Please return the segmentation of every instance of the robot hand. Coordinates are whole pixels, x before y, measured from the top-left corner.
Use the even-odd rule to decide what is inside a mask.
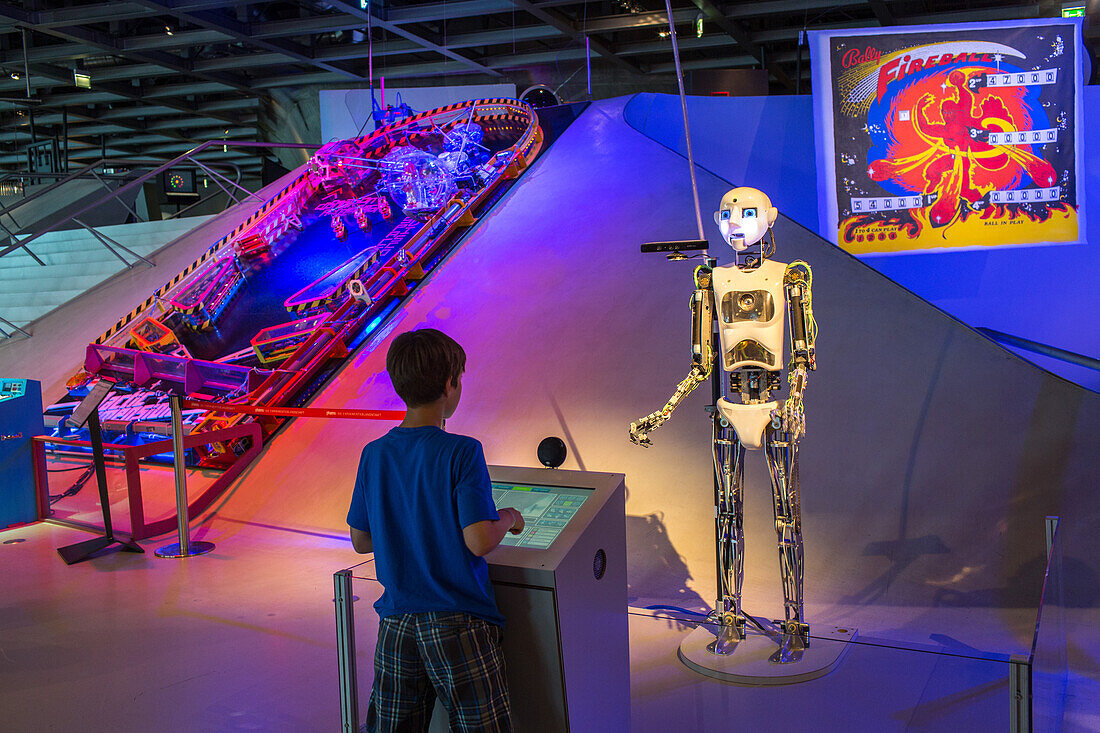
[[[651,444],[647,434],[658,428],[671,417],[673,411],[682,401],[689,394],[700,384],[704,383],[710,376],[709,357],[705,364],[695,363],[687,377],[678,384],[673,394],[665,405],[661,409],[646,416],[630,424],[629,435],[633,443],[648,448]]]
[[[788,398],[780,408],[772,411],[772,428],[788,433],[790,441],[797,441],[805,432],[805,420],[801,402]]]
[[[802,363],[795,367],[790,376],[791,391],[787,399],[780,408],[772,411],[772,428],[788,433],[790,441],[797,441],[805,432],[805,419],[803,405],[803,395],[806,384],[808,373],[807,367]]]
[[[630,424],[629,433],[631,441],[635,444],[644,447],[649,447],[652,443],[648,437],[648,433],[660,427],[671,415],[671,411],[667,411],[662,410],[650,414]]]

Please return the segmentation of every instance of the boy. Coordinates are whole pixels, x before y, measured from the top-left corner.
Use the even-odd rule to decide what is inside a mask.
[[[354,548],[360,553],[374,552],[378,577],[385,590],[375,606],[380,622],[375,659],[375,678],[368,710],[367,731],[427,730],[437,694],[450,715],[452,731],[511,731],[510,711],[502,648],[504,619],[496,605],[484,555],[496,547],[507,532],[520,533],[525,523],[514,508],[495,509],[482,445],[475,439],[442,431],[443,421],[454,413],[460,399],[466,354],[457,342],[434,328],[406,332],[393,339],[385,364],[397,393],[408,407],[402,424],[364,447],[347,520]]]

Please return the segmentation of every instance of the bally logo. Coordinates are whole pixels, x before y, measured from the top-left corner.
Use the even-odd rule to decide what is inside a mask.
[[[862,53],[857,48],[850,49],[843,55],[841,63],[843,68],[849,68],[852,66],[878,61],[881,57],[881,52],[877,49],[873,47],[867,47]]]

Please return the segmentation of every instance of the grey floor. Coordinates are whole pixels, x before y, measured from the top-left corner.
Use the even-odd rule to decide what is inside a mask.
[[[214,518],[199,526],[194,537],[216,542],[215,553],[179,561],[114,552],[68,568],[57,556],[54,548],[87,536],[81,532],[45,523],[5,532],[0,549],[5,591],[0,622],[0,695],[5,713],[0,730],[229,731],[334,731],[339,725],[332,573],[355,559],[346,539]],[[823,678],[788,688],[750,688],[717,682],[689,671],[678,660],[675,650],[692,625],[636,609],[630,615],[632,731],[727,731],[732,721],[758,731],[847,730],[1005,730],[1008,717],[1007,667],[1005,663],[867,644],[854,644],[836,671]],[[363,579],[355,584],[360,680],[364,708],[370,685],[375,617],[370,605],[380,592],[377,584]]]

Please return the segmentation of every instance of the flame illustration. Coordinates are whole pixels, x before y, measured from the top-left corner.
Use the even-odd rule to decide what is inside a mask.
[[[887,127],[891,140],[885,157],[870,162],[866,173],[877,182],[890,181],[909,191],[937,195],[927,212],[927,223],[934,228],[944,227],[979,210],[985,195],[991,191],[1016,188],[1027,176],[1039,187],[1054,186],[1058,177],[1050,164],[1030,151],[1031,146],[991,145],[983,140],[983,133],[1032,129],[1032,119],[1023,88],[983,88],[974,93],[968,86],[968,79],[994,70],[981,68],[964,68],[919,79],[899,92],[890,103]],[[990,206],[980,213],[982,218],[1006,216],[1004,206]],[[1044,215],[1025,214],[1033,219]]]

